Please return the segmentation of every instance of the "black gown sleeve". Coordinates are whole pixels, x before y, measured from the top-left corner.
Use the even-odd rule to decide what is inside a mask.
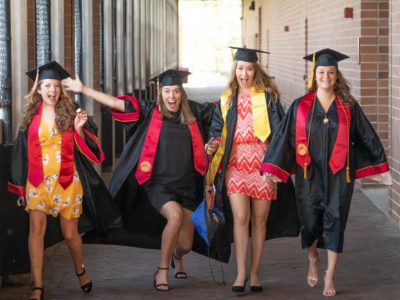
[[[263,172],[270,173],[280,178],[283,182],[287,182],[294,166],[295,160],[295,110],[296,100],[290,107],[275,133],[269,145],[263,162],[262,169]]]
[[[268,112],[269,119],[271,131],[271,133],[267,139],[269,143],[270,143],[274,134],[278,129],[282,120],[283,119],[285,114],[282,106],[279,100],[275,98],[272,94],[268,93],[266,93]]]
[[[23,131],[20,129],[16,138],[14,144],[11,155],[10,179],[8,183],[8,191],[21,197],[25,198],[25,189],[27,178],[28,163],[27,152],[27,131]]]
[[[352,120],[354,135],[353,144],[354,142],[355,162],[355,178],[361,178],[372,175],[383,173],[389,171],[389,167],[383,146],[376,132],[366,117],[358,103],[356,103],[352,108],[353,111]]]
[[[218,105],[215,106],[213,115],[211,123],[210,132],[210,138],[218,139],[218,141],[221,137],[222,132],[224,124],[224,123],[221,110],[221,102],[219,101]]]

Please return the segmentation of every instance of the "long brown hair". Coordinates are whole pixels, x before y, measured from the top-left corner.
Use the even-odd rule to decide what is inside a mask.
[[[192,122],[196,119],[193,113],[190,108],[187,95],[185,90],[182,85],[178,85],[181,94],[180,109],[179,119],[182,124],[187,124]],[[162,94],[161,92],[162,88],[160,88],[158,92],[157,99],[157,104],[159,105],[161,114],[163,117],[172,118],[172,114],[166,107],[163,100],[162,99]]]
[[[259,92],[265,91],[271,93],[276,101],[279,101],[279,92],[277,87],[272,77],[267,74],[257,62],[251,62],[255,70],[254,81],[254,88]],[[237,61],[235,59],[230,72],[227,89],[229,93],[229,106],[231,105],[233,100],[237,93],[239,86],[236,76]]]
[[[344,77],[340,71],[340,70],[336,69],[337,71],[337,78],[336,82],[334,86],[334,90],[340,100],[344,103],[346,103],[351,106],[355,104],[356,103],[356,99],[352,96],[350,90],[351,90],[350,85],[350,84]],[[312,87],[310,90],[313,91],[317,90],[318,86],[317,88],[316,76],[314,76]],[[314,70],[314,74],[316,74],[316,70]]]
[[[58,132],[62,133],[73,128],[76,113],[75,112],[75,105],[72,99],[60,84],[61,88],[61,95],[56,104],[55,109],[56,116],[55,119],[55,125]],[[21,128],[24,132],[28,128],[31,121],[33,117],[37,112],[38,108],[38,104],[43,101],[41,96],[38,92],[41,87],[43,81],[39,81],[38,83],[33,86],[31,91],[26,97],[27,103],[22,114],[21,119]]]

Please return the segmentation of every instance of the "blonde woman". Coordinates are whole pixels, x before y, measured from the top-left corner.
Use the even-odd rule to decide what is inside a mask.
[[[182,80],[188,76],[188,72],[173,70],[167,70],[155,78],[159,85],[157,101],[145,100],[139,101],[134,97],[128,95],[116,97],[99,92],[83,85],[77,76],[76,80],[69,79],[62,81],[67,89],[87,95],[110,108],[114,119],[125,123],[128,130],[128,141],[110,183],[111,194],[120,207],[124,220],[125,231],[111,234],[108,242],[150,248],[161,248],[161,259],[154,276],[154,288],[158,291],[167,291],[171,289],[168,280],[169,265],[172,257],[172,266],[176,268],[175,279],[186,279],[187,275],[183,263],[183,256],[192,250],[194,227],[189,217],[201,199],[203,191],[201,182],[206,168],[206,157],[204,149],[204,142],[211,118],[212,108],[210,104],[201,105],[189,100],[182,85]]]
[[[210,134],[212,139],[207,145],[207,152],[214,155],[211,168],[215,171],[220,169],[217,175],[216,193],[217,203],[222,202],[226,216],[228,228],[233,216],[233,237],[235,249],[237,268],[237,276],[232,287],[232,292],[243,292],[248,279],[250,282],[250,291],[260,293],[263,289],[259,275],[266,234],[275,237],[286,235],[297,236],[297,221],[292,184],[282,187],[288,193],[277,201],[277,184],[270,180],[265,182],[261,173],[261,165],[270,141],[278,127],[284,113],[279,100],[279,93],[272,79],[257,62],[258,58],[257,53],[262,51],[245,48],[236,48],[236,52],[226,91],[221,96],[219,104],[214,114]],[[282,206],[281,212],[287,211],[286,216],[274,219],[284,225],[279,229],[288,228],[272,235],[273,226],[267,226],[267,221],[272,202]],[[249,241],[249,226],[251,222],[251,258],[249,274],[247,273],[246,260]],[[228,243],[232,240],[230,230],[224,239]]]

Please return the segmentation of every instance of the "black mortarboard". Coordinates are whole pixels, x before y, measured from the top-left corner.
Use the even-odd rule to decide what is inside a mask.
[[[258,61],[257,51],[259,53],[265,53],[269,54],[269,52],[255,49],[251,49],[242,47],[239,47],[227,46],[232,49],[237,49],[236,53],[235,51],[234,59],[237,61],[256,62]]]
[[[161,73],[157,76],[151,79],[151,81],[153,81],[157,82],[157,78],[159,81],[160,87],[174,85],[182,85],[183,82],[191,73],[187,71],[181,70],[176,70],[170,69]]]
[[[41,80],[48,79],[52,79],[61,80],[70,77],[70,74],[59,64],[55,61],[52,61],[52,62],[45,64],[34,69],[30,70],[26,73],[27,76],[34,81],[35,81],[37,72],[38,69],[39,71],[39,81]]]
[[[338,67],[338,62],[345,59],[349,58],[350,57],[346,55],[334,50],[327,48],[326,48],[309,55],[308,55],[302,58],[312,62],[315,54],[315,67],[320,66],[333,66]]]
[[[311,74],[308,83],[308,87],[312,89],[314,78],[314,74],[316,67],[321,66],[334,66],[338,69],[338,62],[345,59],[346,59],[350,57],[346,55],[334,50],[327,48],[326,48],[309,55],[308,55],[302,58],[304,59],[312,62],[311,70]]]

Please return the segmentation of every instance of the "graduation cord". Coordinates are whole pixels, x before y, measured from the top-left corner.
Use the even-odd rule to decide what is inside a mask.
[[[311,131],[313,120],[315,108],[316,98],[316,92],[315,94],[311,115],[309,128],[307,136],[307,150],[308,156],[310,156],[309,145],[310,143]],[[304,179],[307,179],[307,166],[308,168],[307,162],[307,158],[304,163],[303,171],[304,175]]]
[[[207,248],[208,252],[209,266],[211,275],[214,281],[215,282],[220,285],[226,285],[225,279],[224,276],[224,272],[221,260],[220,262],[222,277],[222,281],[218,281],[215,277],[212,267],[211,263],[210,252],[210,247]],[[217,254],[218,254],[218,258],[221,259],[221,256],[218,248],[216,248]]]

